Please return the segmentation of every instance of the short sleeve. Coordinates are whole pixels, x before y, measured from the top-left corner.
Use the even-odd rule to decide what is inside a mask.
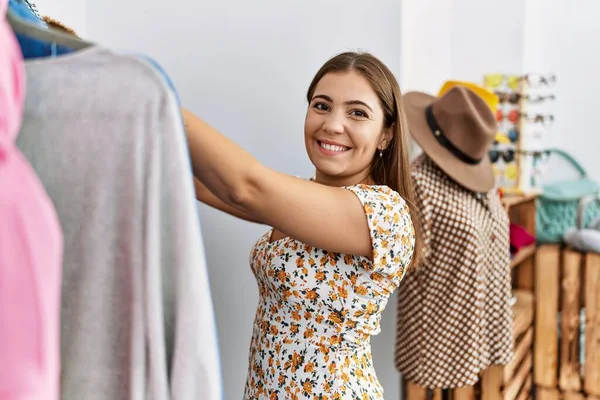
[[[397,192],[386,186],[356,185],[345,187],[356,195],[362,204],[367,219],[373,250],[373,259],[372,270],[391,275],[395,275],[401,278],[412,260],[415,244],[415,233],[409,208],[405,201]]]

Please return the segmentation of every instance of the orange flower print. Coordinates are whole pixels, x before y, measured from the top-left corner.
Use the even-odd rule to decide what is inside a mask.
[[[328,367],[328,372],[331,374],[335,374],[337,370],[337,364],[335,362],[331,362]]]
[[[370,301],[367,305],[367,313],[371,315],[378,311],[379,307],[375,304],[371,302]]]
[[[309,339],[313,337],[314,335],[314,330],[310,328],[307,328],[304,333],[304,335],[303,335],[305,339]]]
[[[301,364],[304,358],[297,353],[295,351],[290,358],[289,361],[287,361],[285,365],[285,369],[289,369],[292,373],[295,373],[298,368]]]
[[[368,293],[368,291],[366,287],[362,285],[360,285],[355,288],[356,293],[362,296],[367,295]]]
[[[337,312],[333,312],[329,314],[328,319],[330,321],[336,324],[340,324],[342,322],[340,316]]]
[[[324,281],[326,277],[324,272],[322,271],[320,271],[315,274],[315,279],[318,281]]]
[[[348,293],[345,286],[342,286],[338,287],[338,292],[341,298],[346,299],[348,297]]]
[[[282,270],[278,272],[277,276],[280,282],[284,283],[286,281],[287,275],[285,271],[283,270]]]
[[[318,295],[316,291],[314,290],[308,290],[305,296],[308,300],[313,300],[317,299]]]
[[[315,369],[315,364],[312,362],[310,362],[306,364],[304,368],[304,372],[308,373],[312,373]]]
[[[334,346],[339,345],[337,344],[341,343],[341,338],[338,336],[331,336],[328,340],[331,345]]]
[[[313,386],[311,381],[307,379],[308,380],[304,381],[303,386],[304,393],[305,395],[309,395],[313,393],[312,392]]]
[[[302,317],[297,311],[293,311],[291,314],[291,318],[295,321],[299,321],[303,318]]]

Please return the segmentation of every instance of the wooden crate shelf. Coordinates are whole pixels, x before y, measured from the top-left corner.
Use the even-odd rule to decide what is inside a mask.
[[[534,192],[523,195],[508,195],[503,198],[503,204],[506,210],[508,210],[511,208],[527,202],[534,202],[539,194]]]
[[[537,245],[535,244],[530,245],[530,246],[523,248],[512,258],[511,263],[511,269],[513,269],[520,265],[522,262],[528,259],[535,254],[535,253],[537,249]]]
[[[529,355],[533,347],[533,328],[534,327],[530,326],[520,339],[515,348],[515,355],[512,360],[504,369],[504,384],[506,385],[510,383],[516,372],[518,368],[522,363],[525,357]]]
[[[520,290],[513,290],[513,294],[516,298],[516,302],[513,308],[513,333],[516,340],[533,325],[534,313],[534,297],[533,293],[524,290]]]
[[[535,301],[536,307],[534,353],[535,384],[542,399],[580,399],[592,397],[600,397],[600,254],[583,254],[571,249],[550,245],[546,245],[539,248],[535,264],[536,288]],[[584,341],[585,351],[580,350],[582,328],[585,333]]]
[[[533,370],[534,360],[533,343],[535,335],[534,331],[535,297],[533,291],[534,278],[533,274],[534,270],[533,266],[537,250],[537,244],[522,249],[512,258],[510,266],[513,273],[513,294],[516,298],[516,302],[513,308],[513,332],[515,339],[515,349],[513,358],[507,366],[493,366],[482,372],[481,384],[481,400],[527,400],[531,398],[533,383]],[[508,196],[503,199],[503,205],[509,215],[511,222],[519,224],[535,236],[536,193],[522,196]]]
[[[580,392],[562,392],[557,389],[550,389],[539,387],[535,389],[537,400],[600,400],[600,397],[596,396],[592,396],[586,395]]]

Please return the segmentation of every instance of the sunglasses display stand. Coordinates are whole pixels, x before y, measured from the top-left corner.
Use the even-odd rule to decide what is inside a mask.
[[[545,132],[539,128],[553,121],[553,115],[547,115],[529,112],[529,108],[535,109],[545,101],[554,99],[554,95],[532,93],[531,89],[552,85],[557,78],[553,75],[538,75],[534,74],[520,75],[488,74],[483,76],[484,86],[498,95],[499,103],[496,113],[498,124],[498,132],[496,139],[489,152],[498,186],[504,195],[526,195],[540,192],[541,158],[546,152],[542,148],[547,138]],[[534,133],[530,132],[532,126]]]
[[[485,87],[495,92],[500,99],[496,113],[498,124],[498,132],[496,139],[489,152],[498,186],[504,194],[523,194],[520,183],[521,173],[519,152],[520,144],[522,95],[522,80],[519,75],[487,74],[483,78]]]

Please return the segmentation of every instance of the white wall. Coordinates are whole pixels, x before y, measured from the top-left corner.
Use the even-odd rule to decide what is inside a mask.
[[[186,107],[203,117],[270,167],[295,175],[309,176],[314,172],[304,150],[303,121],[306,108],[305,92],[312,77],[322,63],[338,52],[350,49],[366,49],[378,56],[397,74],[400,62],[400,3],[395,0],[368,2],[357,0],[315,1],[294,1],[262,0],[250,2],[238,0],[207,1],[181,0],[176,5],[160,0],[89,0],[87,6],[88,38],[114,48],[143,52],[157,59],[172,78]],[[220,339],[226,400],[240,400],[247,371],[247,359],[252,323],[257,303],[257,286],[248,264],[250,247],[267,228],[245,223],[202,206],[201,215]],[[384,316],[382,335],[373,340],[374,358],[378,375],[386,391],[386,400],[399,399],[398,375],[393,366],[393,342],[395,331],[395,297]]]
[[[436,94],[445,80],[453,79],[467,80],[481,83],[484,73],[505,72],[520,72],[522,68],[524,21],[524,8],[522,0],[483,1],[477,0],[402,0],[401,83],[405,92],[409,90],[419,90]]]
[[[598,154],[600,147],[600,135],[597,128],[600,86],[600,80],[597,76],[600,69],[600,2],[593,0],[578,0],[568,5],[560,0],[529,0],[528,8],[524,67],[524,71],[551,71],[557,74],[557,82],[552,91],[557,97],[551,109],[556,115],[555,122],[549,131],[550,144],[569,152],[586,168],[591,178],[600,183],[600,166]],[[564,176],[564,164],[553,161],[549,172],[554,176]],[[574,176],[571,169],[569,175]]]

